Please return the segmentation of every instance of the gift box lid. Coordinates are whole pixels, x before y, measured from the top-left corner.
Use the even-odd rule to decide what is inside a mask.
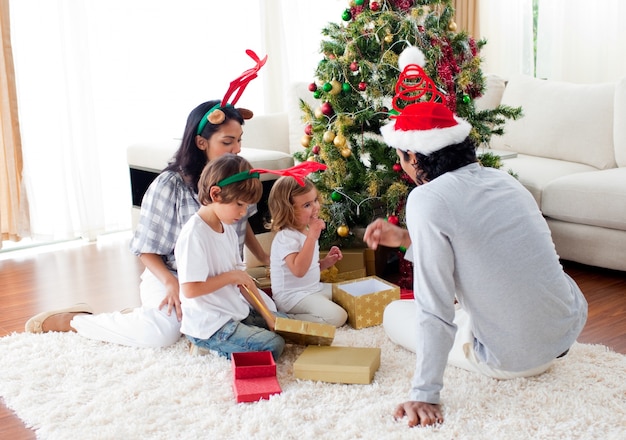
[[[251,402],[263,399],[268,399],[272,395],[280,394],[282,390],[276,376],[269,376],[267,377],[262,377],[243,379],[234,379],[233,384],[233,389],[237,403],[246,402]]]
[[[380,348],[364,347],[318,346],[308,346],[293,364],[294,374],[296,378],[336,383],[359,384],[370,384],[380,365],[380,358],[381,352]]]
[[[276,317],[274,331],[283,337],[287,341],[295,344],[304,345],[329,345],[333,342],[336,330],[335,326],[328,324],[311,322],[280,317]]]
[[[271,352],[269,351],[257,351],[253,352],[248,352],[232,353],[231,358],[231,364],[234,379],[256,378],[261,377],[276,376],[276,365]]]

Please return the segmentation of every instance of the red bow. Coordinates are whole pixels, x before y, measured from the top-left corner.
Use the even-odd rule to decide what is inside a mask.
[[[281,170],[254,169],[250,170],[250,173],[258,172],[259,173],[267,173],[293,177],[297,181],[300,186],[305,186],[304,178],[310,173],[327,169],[327,165],[314,161],[304,161],[290,168]]]

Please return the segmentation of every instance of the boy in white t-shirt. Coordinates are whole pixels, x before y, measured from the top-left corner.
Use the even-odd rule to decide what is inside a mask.
[[[272,331],[273,316],[263,316],[250,305],[256,302],[249,295],[255,295],[257,300],[264,302],[272,312],[278,315],[275,304],[264,292],[258,290],[251,276],[245,271],[238,246],[238,238],[233,225],[246,214],[249,205],[258,202],[262,194],[262,186],[257,173],[250,173],[251,167],[246,160],[238,156],[227,154],[209,163],[202,173],[198,184],[201,207],[184,226],[177,241],[175,249],[183,312],[181,331],[192,343],[200,348],[213,350],[230,359],[232,352],[271,351],[275,360],[282,354],[285,343],[282,337]]]

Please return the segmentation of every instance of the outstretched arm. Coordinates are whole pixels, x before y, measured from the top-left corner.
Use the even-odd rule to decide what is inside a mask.
[[[377,249],[378,246],[397,247],[401,246],[407,248],[411,246],[411,239],[407,230],[381,219],[378,219],[367,226],[363,239],[371,249]]]

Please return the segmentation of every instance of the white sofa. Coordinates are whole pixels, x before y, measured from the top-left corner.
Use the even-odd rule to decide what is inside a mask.
[[[505,88],[503,80],[499,87],[503,88],[501,103],[514,107],[521,106],[525,116],[517,120],[506,122],[504,135],[492,137],[491,146],[494,150],[514,152],[517,156],[503,160],[503,168],[515,172],[520,181],[534,196],[550,227],[557,252],[562,259],[615,270],[626,271],[626,78],[616,83],[591,84],[575,84],[534,78],[526,76],[517,76],[509,79]]]

